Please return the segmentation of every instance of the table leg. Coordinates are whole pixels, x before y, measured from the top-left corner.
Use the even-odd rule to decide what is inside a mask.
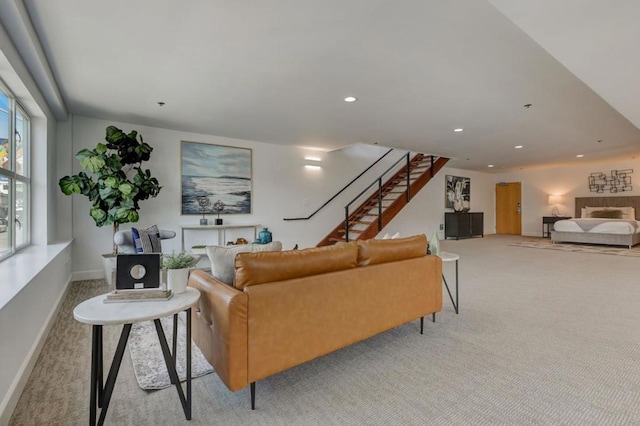
[[[186,310],[186,353],[186,376],[187,396],[187,411],[186,416],[187,420],[191,419],[191,399],[192,361],[191,329],[192,324],[191,323],[192,319],[191,315],[193,310],[190,308]]]
[[[459,312],[459,298],[458,279],[458,260],[456,260],[455,263],[455,269],[456,275],[455,273],[456,279],[456,298],[455,311],[457,315]]]
[[[177,313],[173,315],[173,326],[172,347],[172,360],[175,367],[177,364],[177,345],[178,323],[178,315]],[[175,384],[173,381],[170,383]]]
[[[98,393],[98,356],[99,346],[98,342],[100,325],[93,325],[92,330],[92,355],[91,359],[90,400],[90,424],[91,426],[95,425],[96,421],[97,391]]]
[[[165,335],[160,319],[155,319],[154,321],[160,344],[167,369],[172,383],[174,383],[187,420],[190,420],[191,416],[190,409],[191,404],[190,397],[190,391],[188,395],[189,400],[186,399],[177,374],[176,368],[167,343]],[[190,356],[188,356],[187,362],[188,366],[191,362]],[[189,386],[191,378],[187,377]],[[187,347],[188,349],[190,346],[190,342],[188,342]],[[187,372],[190,373],[190,367]],[[191,355],[189,351],[187,355]],[[189,323],[186,325],[190,325],[190,321]]]
[[[98,326],[98,343],[97,374],[98,374],[97,381],[97,405],[100,409],[102,406],[104,385],[103,376],[103,326]]]
[[[103,425],[112,394],[117,376],[122,360],[128,338],[131,330],[132,324],[125,324],[123,327],[113,360],[110,369],[104,389],[104,394],[102,404],[102,408],[97,425]]]
[[[454,299],[450,290],[444,274],[442,276],[444,284],[449,296],[455,311],[457,315],[458,313],[458,303],[457,305],[458,297],[458,277],[457,260],[456,263],[456,298],[455,302]]]

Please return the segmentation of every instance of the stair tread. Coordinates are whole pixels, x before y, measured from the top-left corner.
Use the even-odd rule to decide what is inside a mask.
[[[366,230],[349,229],[349,233],[362,233],[366,231]],[[336,232],[341,233],[345,233],[345,231],[344,229],[340,229]]]

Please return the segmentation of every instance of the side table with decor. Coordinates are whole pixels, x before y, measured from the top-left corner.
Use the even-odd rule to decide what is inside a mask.
[[[175,386],[187,420],[191,420],[191,344],[186,344],[186,397],[176,371],[177,325],[179,311],[186,311],[186,341],[191,343],[191,309],[199,300],[200,292],[190,286],[183,293],[175,294],[168,300],[156,301],[129,301],[122,303],[105,303],[106,295],[97,296],[83,302],[76,306],[73,313],[76,320],[83,323],[92,325],[92,342],[90,400],[90,425],[103,425],[133,322],[134,323],[150,320],[154,321],[167,369],[172,382]],[[120,325],[122,323],[123,327],[106,382],[103,384],[103,325]],[[173,354],[167,343],[160,319],[173,314]]]

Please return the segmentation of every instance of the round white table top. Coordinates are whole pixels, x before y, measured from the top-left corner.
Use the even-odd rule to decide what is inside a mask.
[[[459,255],[454,253],[443,251],[441,251],[439,255],[437,256],[441,258],[443,262],[454,261],[460,260],[459,259]]]
[[[138,301],[114,303],[104,303],[106,294],[94,297],[81,303],[74,308],[74,317],[77,321],[88,324],[97,325],[111,325],[135,323],[147,320],[151,320],[171,315],[187,309],[196,303],[200,296],[200,292],[196,289],[187,286],[186,291],[182,293],[173,295],[169,300],[155,301]]]

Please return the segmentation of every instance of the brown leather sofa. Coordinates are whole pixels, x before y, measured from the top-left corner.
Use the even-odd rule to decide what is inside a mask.
[[[203,271],[193,271],[188,284],[201,291],[201,297],[193,314],[193,339],[227,387],[234,392],[251,384],[251,405],[255,409],[255,382],[282,371],[416,319],[420,318],[422,327],[424,316],[440,311],[442,307],[442,264],[440,258],[426,254],[428,239],[423,235],[403,239],[359,241],[332,246],[293,251],[242,253],[235,257],[236,276],[233,286],[222,283]]]

